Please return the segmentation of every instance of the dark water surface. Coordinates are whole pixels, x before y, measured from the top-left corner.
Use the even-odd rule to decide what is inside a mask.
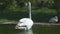
[[[7,25],[9,24],[4,25],[0,24],[0,34],[60,34],[60,26],[44,26],[38,25],[34,25],[31,30],[25,31],[21,30],[17,30],[15,29],[15,25],[13,24]]]

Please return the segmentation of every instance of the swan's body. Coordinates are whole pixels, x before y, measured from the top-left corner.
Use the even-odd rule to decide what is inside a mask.
[[[58,22],[58,17],[56,16],[54,17],[53,17],[48,21],[54,23]]]
[[[31,29],[32,25],[33,27],[33,21],[31,19],[27,18],[23,18],[21,19],[20,19],[18,24],[16,25],[16,29],[26,29],[24,30],[29,29],[27,30]]]
[[[18,23],[15,28],[18,29],[23,29],[27,30],[31,29],[32,25],[33,27],[33,22],[31,18],[31,3],[29,2],[26,4],[28,5],[29,17],[30,18],[24,18],[20,19]]]

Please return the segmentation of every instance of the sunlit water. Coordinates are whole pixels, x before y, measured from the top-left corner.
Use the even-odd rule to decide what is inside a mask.
[[[22,30],[17,30],[15,29],[15,25],[12,24],[8,25],[2,25],[1,23],[0,28],[0,34],[60,34],[60,26],[44,26],[38,25],[34,25],[31,30],[26,31]]]

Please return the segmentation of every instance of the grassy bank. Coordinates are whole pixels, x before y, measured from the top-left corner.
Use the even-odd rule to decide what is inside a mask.
[[[28,15],[28,12],[26,8],[22,8],[19,10],[16,10],[18,9],[20,8],[18,8],[15,10],[16,9],[12,10],[14,9],[7,9],[0,11],[0,22],[4,22],[13,21],[17,21],[22,18],[26,17],[27,19]],[[54,9],[49,9],[45,7],[45,8],[38,9],[32,8],[32,18],[34,22],[48,22],[50,18],[56,15],[57,15],[57,11]]]

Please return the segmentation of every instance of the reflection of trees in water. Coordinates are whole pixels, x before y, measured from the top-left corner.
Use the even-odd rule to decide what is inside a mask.
[[[29,31],[23,31],[17,34],[33,34],[33,31],[31,30],[27,30]]]

